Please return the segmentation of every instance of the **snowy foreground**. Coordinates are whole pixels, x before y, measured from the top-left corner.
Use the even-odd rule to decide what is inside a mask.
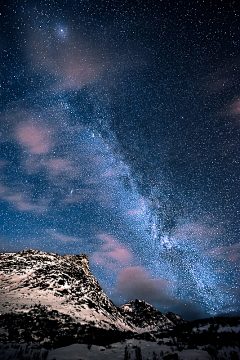
[[[238,347],[224,347],[218,352],[217,356],[211,355],[205,350],[199,346],[199,349],[186,349],[178,351],[176,346],[160,345],[155,342],[151,342],[143,340],[130,339],[126,341],[112,344],[106,347],[88,344],[73,344],[69,346],[63,347],[48,351],[44,349],[36,349],[26,344],[17,345],[10,344],[0,345],[0,360],[14,359],[31,360],[29,359],[40,360],[90,360],[92,359],[105,360],[156,360],[211,360],[216,358],[220,360],[235,360],[240,359],[240,352]]]

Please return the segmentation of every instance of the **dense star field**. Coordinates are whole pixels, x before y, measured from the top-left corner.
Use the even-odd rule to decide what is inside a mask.
[[[0,252],[15,252],[30,248],[62,254],[88,254],[92,271],[109,297],[118,306],[134,298],[144,299],[163,312],[170,310],[190,319],[223,314],[239,314],[239,224],[238,201],[240,93],[239,88],[239,14],[237,2],[173,1],[87,1],[20,1],[1,1],[1,51],[2,83],[1,87],[0,160],[1,225]]]

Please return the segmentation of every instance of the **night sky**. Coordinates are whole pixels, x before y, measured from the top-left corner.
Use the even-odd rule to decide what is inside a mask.
[[[146,300],[164,313],[169,309],[189,319],[225,314],[233,315],[239,312],[239,202],[238,198],[240,94],[239,85],[239,14],[237,2],[209,1],[124,1],[118,0],[20,1],[1,1],[1,59],[2,81],[1,87],[0,162],[1,225],[0,252],[16,252],[29,248],[63,254],[88,254],[91,270],[108,296],[118,305],[137,298]]]

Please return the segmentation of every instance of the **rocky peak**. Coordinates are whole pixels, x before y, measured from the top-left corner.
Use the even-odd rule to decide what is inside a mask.
[[[166,317],[172,321],[175,325],[178,325],[188,323],[188,321],[179,315],[176,314],[172,312],[167,312],[166,315]]]
[[[168,330],[174,326],[171,320],[170,320],[153,306],[142,300],[136,299],[134,302],[133,300],[128,303],[121,306],[120,309],[121,313],[130,321],[138,327],[146,330],[144,331],[153,331],[157,332],[161,329],[162,330]]]

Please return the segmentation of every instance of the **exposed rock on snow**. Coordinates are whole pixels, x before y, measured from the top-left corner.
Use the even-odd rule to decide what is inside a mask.
[[[167,312],[166,315],[167,318],[172,321],[172,323],[176,324],[174,325],[186,324],[188,321],[182,317],[172,312]]]
[[[141,328],[143,332],[158,333],[161,331],[167,331],[173,329],[175,325],[171,320],[145,301],[136,299],[135,301],[131,301],[128,303],[123,305],[119,308],[121,312],[129,322],[133,323],[137,327]]]
[[[165,315],[143,300],[132,301],[120,307],[116,307],[101,288],[97,280],[91,272],[87,255],[61,255],[33,250],[25,250],[18,253],[0,254],[0,359],[19,358],[26,360],[33,358],[62,360],[68,358],[67,351],[72,354],[70,359],[91,359],[95,357],[99,359],[127,359],[132,358],[169,360],[168,359],[186,360],[191,359],[223,359],[230,360],[240,358],[239,343],[240,318],[215,318],[205,319],[188,322],[180,316],[170,312]]]
[[[61,256],[57,254],[43,252],[35,250],[25,250],[15,254],[0,254],[0,288],[1,294],[0,313],[17,312],[24,312],[29,311],[32,306],[39,304],[46,306],[49,310],[56,310],[60,313],[71,316],[75,321],[84,324],[90,324],[106,329],[117,329],[123,331],[133,330],[130,324],[127,323],[117,308],[103,291],[98,282],[91,272],[87,255],[69,255]]]

